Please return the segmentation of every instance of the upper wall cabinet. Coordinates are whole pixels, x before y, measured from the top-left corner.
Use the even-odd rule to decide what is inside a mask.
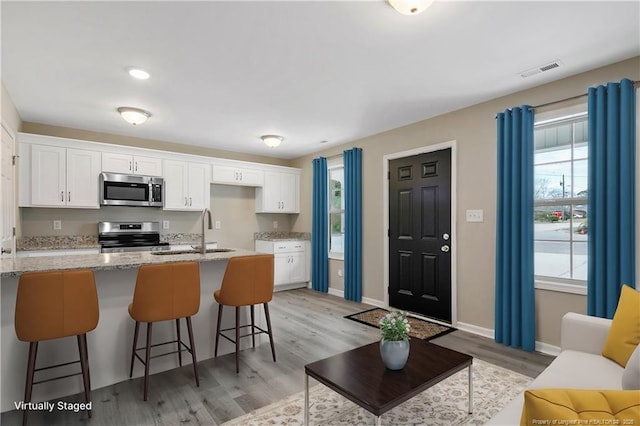
[[[86,208],[99,208],[98,191],[98,176],[100,172],[101,157],[100,152],[94,151],[33,144],[35,145],[27,145],[23,153],[27,155],[29,166],[26,172],[30,182],[30,190],[25,194],[21,194],[21,205],[27,205],[37,207],[63,207]]]
[[[260,188],[256,188],[256,200],[255,204],[257,213],[299,213],[300,174],[293,172],[269,171],[268,169],[265,173],[264,187]]]
[[[209,188],[210,176],[210,168],[209,164],[185,162],[184,161],[164,160],[164,210],[171,210],[188,211],[201,210],[210,206],[210,192]]]
[[[134,155],[136,156],[123,154],[107,152],[102,152],[102,171],[107,172],[153,176],[162,176],[162,161],[160,158],[156,158]]]
[[[212,181],[211,182],[215,184],[221,184],[245,186],[263,186],[264,180],[264,171],[260,169],[233,166],[213,163]]]

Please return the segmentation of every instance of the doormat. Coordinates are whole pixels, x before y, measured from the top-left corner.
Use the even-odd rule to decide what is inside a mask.
[[[425,340],[429,340],[449,333],[456,330],[455,328],[446,326],[425,320],[408,316],[407,316],[410,326],[409,336]],[[361,312],[345,316],[345,318],[374,327],[379,328],[379,320],[390,312],[388,310],[380,308],[374,308]]]

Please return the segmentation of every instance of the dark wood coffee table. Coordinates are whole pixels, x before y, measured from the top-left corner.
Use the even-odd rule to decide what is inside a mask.
[[[469,368],[469,406],[468,413],[472,414],[473,404],[473,385],[472,356],[464,354],[415,338],[410,341],[410,354],[406,365],[402,370],[394,371],[386,369],[380,357],[379,341],[306,365],[305,370],[305,425],[309,424],[309,376],[375,415],[375,424],[380,425],[381,415],[448,377],[465,368]]]

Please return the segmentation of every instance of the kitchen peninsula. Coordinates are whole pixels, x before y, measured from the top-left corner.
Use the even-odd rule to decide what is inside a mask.
[[[17,340],[14,329],[14,318],[17,287],[20,275],[25,272],[77,269],[90,269],[94,271],[99,301],[100,316],[97,328],[87,335],[92,390],[127,380],[134,326],[134,321],[128,316],[128,306],[132,301],[138,267],[143,264],[189,261],[198,261],[200,266],[201,290],[200,310],[192,319],[197,359],[201,361],[214,357],[214,340],[218,306],[211,296],[221,285],[228,259],[235,256],[254,255],[259,253],[238,249],[226,252],[156,255],[146,252],[90,254],[48,257],[5,258],[0,259],[1,338],[2,356],[0,367],[2,372],[0,385],[1,411],[15,409],[14,402],[23,400],[27,358],[28,344]],[[73,337],[45,342],[39,347],[38,366],[45,366],[78,358],[77,347]],[[82,388],[80,375],[35,386],[33,401],[51,400],[80,392]],[[167,320],[154,328],[153,343],[176,339],[175,323]],[[151,365],[151,374],[178,367],[177,355],[156,358]],[[219,354],[234,352],[234,347],[228,342],[221,340]],[[223,317],[223,326],[233,324],[233,310],[226,310]],[[143,375],[143,368],[138,364],[134,370],[134,378]],[[72,365],[65,374],[76,372],[78,365]],[[257,324],[263,327],[263,317],[257,314]],[[168,352],[162,348],[156,348],[153,354]],[[241,342],[241,348],[247,348],[251,342]],[[184,365],[188,365],[190,357],[183,358]],[[245,316],[241,321],[248,321]],[[277,329],[274,333],[277,339]]]

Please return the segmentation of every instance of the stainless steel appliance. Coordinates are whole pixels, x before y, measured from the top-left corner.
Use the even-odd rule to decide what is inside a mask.
[[[100,204],[107,206],[128,206],[151,207],[163,207],[163,178],[159,177],[132,175],[109,173],[101,173],[99,178]]]
[[[160,242],[160,222],[98,222],[98,241],[100,244],[102,253],[167,250],[170,248],[168,243],[164,242]]]

